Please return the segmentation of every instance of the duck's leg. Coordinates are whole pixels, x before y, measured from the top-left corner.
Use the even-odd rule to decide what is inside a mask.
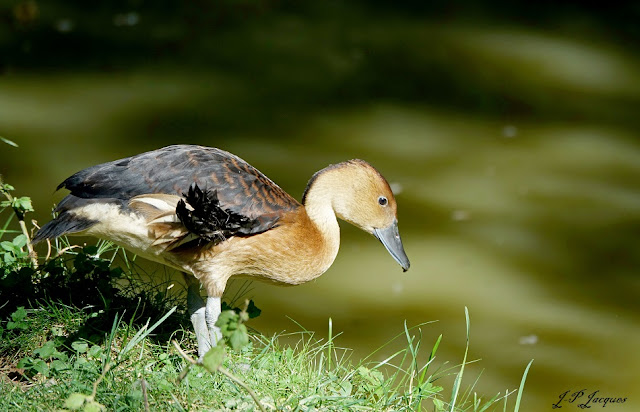
[[[206,305],[200,295],[200,288],[198,283],[189,279],[189,275],[184,275],[188,282],[187,303],[188,311],[193,325],[197,340],[198,348],[198,354],[200,361],[204,355],[212,346],[211,339],[206,320]]]
[[[205,317],[210,339],[212,346],[215,346],[222,337],[221,333],[220,328],[215,325],[221,312],[221,297],[207,297],[206,304]]]

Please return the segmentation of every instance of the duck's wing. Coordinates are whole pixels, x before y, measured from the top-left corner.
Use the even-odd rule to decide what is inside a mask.
[[[73,213],[81,208],[98,203],[118,205],[123,211],[137,213],[143,216],[151,223],[181,223],[182,229],[205,238],[217,224],[227,237],[234,234],[250,234],[262,232],[275,226],[284,213],[295,210],[301,205],[277,185],[256,169],[235,155],[219,149],[189,145],[175,145],[85,169],[73,175],[60,184],[58,188],[67,188],[71,193],[60,202],[56,210],[59,214],[58,218],[44,226],[37,234],[36,239],[55,237],[65,233],[78,232],[84,230],[98,222],[97,218],[86,218],[86,214]],[[73,215],[85,218],[73,220]],[[57,220],[60,227],[54,227]]]

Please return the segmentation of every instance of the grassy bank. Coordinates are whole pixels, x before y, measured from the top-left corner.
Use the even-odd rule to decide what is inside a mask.
[[[403,339],[406,347],[380,362],[376,352],[363,359],[351,359],[349,349],[337,347],[331,326],[324,337],[304,330],[294,334],[268,337],[254,331],[247,334],[245,322],[260,313],[252,305],[251,310],[231,309],[225,318],[225,341],[205,359],[205,364],[192,365],[192,357],[196,352],[195,341],[182,300],[169,293],[166,285],[143,282],[135,266],[122,251],[107,243],[81,247],[72,245],[63,239],[43,248],[39,259],[30,252],[31,229],[26,223],[25,215],[32,209],[28,197],[12,197],[13,188],[3,183],[2,191],[5,198],[0,209],[0,410],[373,410],[444,410],[451,411],[518,410],[524,378],[519,390],[483,399],[463,379],[468,353],[461,354],[461,363],[450,367],[435,360],[440,338],[433,342],[422,342],[420,326],[408,327],[390,340]]]

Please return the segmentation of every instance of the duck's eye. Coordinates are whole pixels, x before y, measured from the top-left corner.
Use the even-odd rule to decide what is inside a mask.
[[[378,199],[378,203],[382,206],[386,206],[388,203],[388,199],[384,196],[380,196]]]

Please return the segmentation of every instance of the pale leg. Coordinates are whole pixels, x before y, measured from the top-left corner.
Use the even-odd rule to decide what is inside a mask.
[[[193,282],[189,284],[187,298],[187,306],[191,321],[193,325],[197,340],[198,348],[198,354],[200,360],[205,354],[212,346],[209,332],[206,321],[206,310],[205,303],[200,295],[198,283]]]
[[[221,297],[207,297],[206,304],[205,317],[211,344],[214,347],[222,337],[220,329],[215,325],[221,312]]]

